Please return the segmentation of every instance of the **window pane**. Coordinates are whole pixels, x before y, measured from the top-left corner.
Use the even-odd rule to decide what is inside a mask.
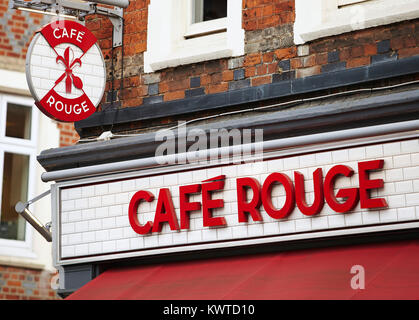
[[[25,240],[25,221],[21,216],[17,214],[14,208],[15,204],[19,201],[26,201],[28,194],[29,155],[25,155],[15,154],[6,152],[4,155],[3,177],[2,190],[2,198],[0,218],[0,238],[18,240]]]
[[[227,17],[227,0],[194,0],[194,23],[212,20]]]
[[[11,137],[25,139],[30,139],[31,129],[31,107],[9,103],[7,105],[6,132],[6,136]]]

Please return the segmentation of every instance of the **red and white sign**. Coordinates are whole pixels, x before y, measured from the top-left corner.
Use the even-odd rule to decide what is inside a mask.
[[[95,112],[104,92],[106,77],[106,70],[104,60],[96,38],[86,27],[74,21],[58,20],[43,27],[35,36],[29,47],[26,64],[26,70],[28,85],[37,106],[42,112],[53,119],[65,122],[75,122],[86,118]]]

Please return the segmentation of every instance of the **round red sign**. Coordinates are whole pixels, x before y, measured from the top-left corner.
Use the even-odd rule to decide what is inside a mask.
[[[75,122],[86,118],[93,114],[103,95],[106,81],[106,70],[103,57],[94,35],[84,26],[74,21],[58,20],[46,25],[37,33],[29,46],[26,63],[26,75],[29,88],[37,106],[42,112],[53,119],[65,122]]]

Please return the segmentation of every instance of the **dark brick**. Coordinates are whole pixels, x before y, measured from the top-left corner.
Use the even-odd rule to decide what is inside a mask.
[[[229,90],[234,90],[243,88],[248,87],[250,87],[250,79],[242,79],[244,80],[233,81],[229,82]]]
[[[340,52],[336,50],[336,51],[329,52],[328,55],[328,63],[334,63],[339,61],[340,59]]]
[[[197,88],[195,89],[185,90],[185,97],[188,98],[197,96],[206,94],[204,88]]]
[[[379,54],[371,56],[371,64],[387,61],[397,60],[398,56],[397,54],[394,54],[390,52],[383,54]]]
[[[330,72],[342,70],[346,69],[346,62],[336,62],[334,63],[330,63],[322,66],[321,68],[321,72]]]
[[[106,101],[109,102],[116,101],[117,99],[117,91],[113,90],[115,91],[111,91],[107,92],[107,96]]]
[[[290,60],[283,60],[278,63],[278,67],[283,71],[289,71],[290,69]]]
[[[194,77],[190,78],[190,87],[192,88],[196,88],[201,86],[201,81],[200,77]]]
[[[245,78],[245,69],[236,69],[238,70],[234,70],[234,80],[241,80]]]
[[[292,71],[286,72],[285,72],[274,74],[273,74],[272,78],[272,82],[278,82],[282,81],[291,80],[295,79],[295,70]]]
[[[153,83],[155,84],[150,84],[148,87],[148,95],[155,95],[159,93],[159,84],[157,83]]]
[[[390,40],[384,40],[377,43],[377,53],[380,54],[386,53],[390,51],[391,46],[390,44]]]
[[[143,103],[144,105],[148,104],[152,104],[156,103],[163,102],[163,95],[158,95],[160,96],[154,95],[156,96],[146,97],[143,99]]]

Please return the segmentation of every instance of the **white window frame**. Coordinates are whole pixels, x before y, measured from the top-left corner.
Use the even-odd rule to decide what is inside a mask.
[[[35,196],[36,174],[36,162],[38,138],[38,131],[39,111],[34,105],[33,99],[15,95],[0,93],[0,180],[1,183],[3,180],[3,167],[4,153],[9,152],[18,154],[29,155],[28,191],[28,200]],[[23,139],[8,137],[6,135],[6,127],[7,103],[13,103],[28,106],[31,110],[31,135],[30,139]],[[9,256],[29,258],[35,258],[37,257],[32,248],[33,228],[26,222],[25,231],[25,241],[18,240],[0,239],[0,256]],[[3,184],[0,183],[0,194],[1,196]],[[0,208],[2,198],[0,197]]]
[[[296,0],[295,4],[296,16],[294,27],[294,40],[295,44],[303,44],[310,41],[321,38],[377,26],[394,23],[419,17],[419,1],[415,0],[312,0]]]
[[[192,23],[192,0],[151,0],[148,9],[147,50],[144,54],[144,71],[148,73],[157,71],[165,68],[234,56],[240,56],[244,54],[244,31],[242,27],[242,0],[227,0],[227,18],[216,19],[199,23]]]
[[[227,31],[228,18],[222,18],[206,21],[195,23],[193,23],[194,15],[194,0],[188,0],[187,17],[187,22],[188,22],[186,31],[184,37],[187,38],[195,37],[216,32],[222,32],[223,30]]]

